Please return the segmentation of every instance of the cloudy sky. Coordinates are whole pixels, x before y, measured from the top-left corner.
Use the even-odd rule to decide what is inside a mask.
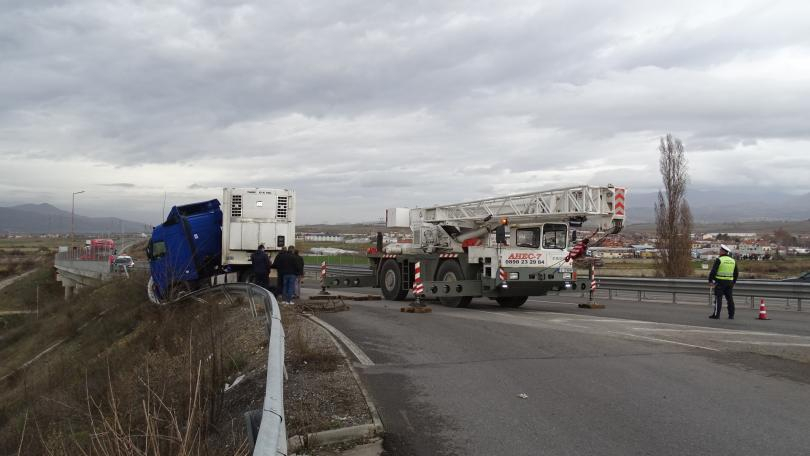
[[[154,224],[160,221],[165,191],[169,205],[218,197],[222,186],[290,187],[298,192],[298,218],[302,223],[371,220],[381,216],[385,207],[426,205],[584,183],[625,185],[633,192],[649,192],[659,188],[657,140],[668,131],[682,139],[687,149],[692,188],[758,187],[769,191],[810,192],[810,3],[801,1],[513,1],[320,1],[21,0],[0,2],[0,205],[49,202],[69,211],[72,191],[87,190],[77,197],[77,212],[86,215],[112,215]]]

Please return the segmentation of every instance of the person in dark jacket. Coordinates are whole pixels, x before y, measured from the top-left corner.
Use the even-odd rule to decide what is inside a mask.
[[[300,255],[298,249],[293,249],[293,254],[296,260],[297,272],[297,277],[295,290],[294,297],[299,299],[300,295],[301,285],[303,281],[304,273],[304,260]]]
[[[722,306],[722,298],[725,297],[727,302],[728,319],[734,319],[735,307],[732,292],[734,286],[738,278],[738,271],[735,260],[729,254],[732,250],[724,244],[721,244],[720,251],[720,255],[715,261],[708,278],[709,283],[714,287],[715,301],[712,315],[708,317],[712,319],[719,319]]]
[[[258,246],[257,251],[252,254],[250,258],[252,265],[252,269],[254,277],[254,283],[264,288],[269,290],[270,286],[269,281],[269,275],[271,266],[270,261],[265,251],[264,244]]]
[[[286,250],[282,250],[275,258],[272,265],[277,271],[282,290],[282,304],[292,304],[292,301],[295,289],[295,283],[297,279],[297,266],[295,258],[293,254]]]

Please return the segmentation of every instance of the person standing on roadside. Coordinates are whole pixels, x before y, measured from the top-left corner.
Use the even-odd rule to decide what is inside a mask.
[[[295,290],[295,283],[297,279],[297,267],[295,258],[291,251],[284,249],[279,252],[271,266],[276,269],[278,273],[278,277],[281,285],[282,299],[282,304],[292,304],[293,297]]]
[[[254,283],[264,288],[269,290],[270,287],[269,282],[269,275],[271,266],[270,261],[265,251],[265,246],[262,244],[258,246],[257,251],[252,254],[250,258],[252,265],[252,270],[254,277]]]
[[[727,302],[728,319],[734,319],[735,307],[732,292],[734,286],[738,278],[738,271],[735,260],[730,255],[731,249],[723,243],[720,247],[720,255],[715,261],[708,278],[709,283],[714,287],[715,300],[713,312],[708,318],[719,320],[722,306],[722,298],[725,297]]]
[[[301,286],[303,281],[304,273],[304,261],[298,250],[294,248],[293,253],[296,261],[297,271],[297,277],[294,298],[300,298]]]

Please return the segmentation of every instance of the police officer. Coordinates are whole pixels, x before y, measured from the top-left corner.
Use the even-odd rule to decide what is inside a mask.
[[[729,319],[734,319],[735,309],[732,293],[733,287],[737,280],[738,276],[738,271],[735,260],[729,254],[732,250],[724,244],[720,245],[720,255],[715,261],[708,278],[709,283],[714,287],[715,300],[713,312],[708,318],[719,319],[722,306],[722,298],[725,296],[727,303],[728,313]]]

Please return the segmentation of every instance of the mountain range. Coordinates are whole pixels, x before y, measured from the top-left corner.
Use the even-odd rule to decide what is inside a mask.
[[[810,194],[793,195],[768,189],[737,189],[724,191],[689,190],[686,196],[696,223],[727,223],[777,220],[792,221],[810,220]],[[40,204],[25,204],[9,207],[0,207],[0,233],[37,233],[48,234],[71,233],[71,213],[46,203]],[[137,233],[150,231],[150,225],[139,222],[110,217],[90,217],[75,215],[75,233]],[[655,221],[654,208],[658,193],[634,193],[631,188],[627,197],[627,224],[644,224]]]
[[[58,234],[71,233],[71,213],[46,203],[39,204],[26,204],[9,207],[0,207],[0,233]],[[150,231],[150,226],[146,224],[113,217],[90,217],[75,215],[74,224],[74,233],[138,233]]]

